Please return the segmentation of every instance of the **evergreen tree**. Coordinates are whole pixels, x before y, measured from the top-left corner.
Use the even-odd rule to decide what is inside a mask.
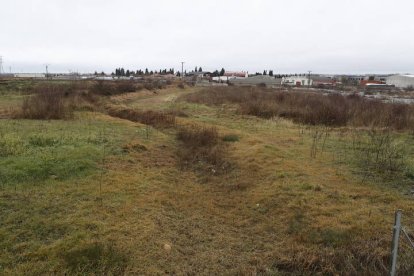
[[[202,68],[200,67],[199,66],[199,71],[197,72],[202,72]]]
[[[263,72],[263,75],[267,75],[267,71],[265,69]]]
[[[194,72],[198,72],[198,69],[196,65]]]
[[[223,76],[225,74],[225,70],[223,67],[220,72],[220,76]]]
[[[148,75],[149,73],[148,68],[146,68],[145,71],[145,75]]]
[[[273,70],[269,70],[269,76],[273,76]]]

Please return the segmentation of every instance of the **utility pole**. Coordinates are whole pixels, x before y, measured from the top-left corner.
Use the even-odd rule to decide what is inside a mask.
[[[312,70],[311,72],[309,69],[308,74],[308,90],[310,86],[311,74]]]
[[[46,72],[46,79],[48,79],[49,78],[48,67],[50,64],[45,64]]]
[[[391,255],[391,261],[390,276],[395,276],[397,271],[397,260],[398,254],[399,240],[401,229],[401,218],[402,212],[401,210],[397,210],[395,214],[395,220],[393,230],[392,248]]]
[[[183,76],[184,72],[184,68],[183,70],[184,66],[184,63],[186,62],[181,62],[182,67],[181,74],[181,79],[182,79],[184,75]]]

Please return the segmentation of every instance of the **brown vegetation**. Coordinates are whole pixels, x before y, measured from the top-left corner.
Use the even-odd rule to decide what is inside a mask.
[[[182,167],[188,167],[193,166],[204,171],[209,171],[213,174],[219,173],[224,171],[228,168],[228,164],[225,160],[226,150],[225,145],[219,137],[217,129],[214,127],[206,127],[195,125],[182,127],[178,130],[176,138],[180,143],[178,150],[178,156],[181,163]]]
[[[134,122],[138,122],[143,124],[150,125],[156,127],[171,127],[175,125],[175,115],[167,112],[154,111],[150,110],[146,111],[140,111],[128,108],[123,108],[115,106],[108,106],[106,109],[109,115],[111,116],[129,120]]]
[[[14,117],[18,118],[33,119],[66,119],[71,118],[74,110],[95,110],[98,105],[99,107],[99,100],[98,96],[92,93],[89,93],[89,86],[87,82],[71,82],[67,83],[41,83],[32,86],[25,90],[25,94],[27,94],[22,103],[20,110],[15,112]]]
[[[99,95],[103,95],[105,96],[121,94],[125,93],[134,92],[143,88],[142,86],[137,85],[132,81],[110,81],[98,80],[90,87],[90,91],[94,94]]]
[[[307,93],[287,92],[283,92],[265,89],[254,88],[218,87],[203,90],[197,93],[188,95],[184,98],[190,102],[201,103],[215,105],[229,103],[238,104],[240,113],[248,115],[252,115],[265,118],[269,118],[277,116],[292,119],[294,122],[313,125],[342,126],[350,125],[360,127],[387,127],[398,130],[405,129],[411,129],[414,124],[414,111],[413,106],[401,104],[386,103],[376,100],[366,99],[357,95],[345,96],[338,94],[334,94],[324,95],[311,92]]]
[[[175,127],[167,130],[153,132],[150,140],[147,133],[137,131],[151,129],[121,120],[113,120],[100,114],[88,114],[88,121],[68,122],[51,122],[40,128],[25,120],[15,125],[3,120],[0,136],[5,156],[26,151],[25,140],[32,147],[22,157],[35,156],[44,160],[50,152],[45,168],[46,185],[32,185],[34,170],[27,164],[36,164],[31,160],[16,168],[3,161],[2,166],[17,174],[18,169],[27,169],[27,186],[2,187],[1,200],[2,205],[1,220],[8,222],[1,230],[6,237],[0,244],[3,248],[2,268],[7,275],[43,274],[140,275],[155,274],[238,275],[383,275],[388,271],[393,212],[397,208],[405,208],[404,225],[412,225],[405,220],[413,216],[414,206],[411,198],[385,186],[377,188],[369,178],[361,184],[346,160],[355,152],[358,166],[377,175],[382,171],[404,173],[403,155],[412,152],[410,135],[402,148],[398,143],[405,134],[379,129],[336,128],[332,126],[389,126],[396,129],[407,128],[412,119],[411,107],[384,103],[353,96],[284,93],[258,88],[215,88],[186,96],[189,101],[214,105],[229,104],[237,106],[239,113],[268,118],[278,116],[292,119],[268,121],[249,116],[235,116],[219,107],[205,108],[195,105],[181,105],[171,112],[172,103],[166,100],[166,94],[171,92],[171,98],[190,91],[173,90],[158,94],[146,93],[144,98],[137,94],[118,96],[128,100],[113,101],[78,86],[61,94],[65,106],[77,105],[75,100],[91,97],[111,116],[158,127]],[[62,179],[50,175],[49,167],[60,155],[77,164],[78,151],[91,149],[89,157],[100,151],[106,157],[102,163],[103,169],[85,177]],[[413,268],[413,250],[399,251],[399,275],[411,275]],[[179,107],[192,116],[178,120],[181,126],[175,125],[175,116],[187,116]],[[311,124],[324,124],[329,126],[298,126],[290,121]],[[316,152],[310,160],[308,155],[310,146]],[[31,92],[33,98],[45,91],[39,88],[38,93]],[[73,171],[63,163],[61,171]],[[116,102],[123,105],[101,105]]]
[[[69,100],[71,90],[69,87],[49,84],[47,85],[38,86],[33,90],[33,94],[28,96],[24,99],[21,107],[21,111],[16,114],[16,117],[20,118],[31,119],[66,119],[71,117],[73,113],[73,110],[70,105]]]

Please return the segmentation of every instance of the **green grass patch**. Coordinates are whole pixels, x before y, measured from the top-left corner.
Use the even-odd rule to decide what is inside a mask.
[[[223,141],[226,142],[238,142],[240,138],[239,137],[238,135],[232,134],[227,134],[229,135],[224,135],[222,138]]]
[[[93,243],[81,246],[81,247],[72,249],[66,252],[62,252],[61,257],[69,271],[73,274],[79,274],[110,275],[121,275],[125,269],[128,262],[127,255],[117,249],[113,246],[100,243]]]
[[[0,180],[3,186],[31,184],[50,179],[66,180],[71,178],[86,176],[96,171],[104,155],[122,154],[121,146],[127,130],[121,125],[92,119],[86,120],[79,119],[74,121],[51,121],[47,122],[19,120],[9,121],[0,121],[0,169]]]

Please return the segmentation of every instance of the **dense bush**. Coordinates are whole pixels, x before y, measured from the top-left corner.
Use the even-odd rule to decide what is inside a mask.
[[[226,149],[222,141],[219,137],[217,129],[214,127],[204,127],[196,125],[186,127],[182,127],[178,130],[176,138],[180,142],[178,150],[178,156],[182,167],[194,167],[200,170],[209,172],[214,174],[223,172],[229,167],[227,162],[225,161]]]
[[[73,90],[68,86],[49,84],[36,87],[31,95],[27,96],[23,101],[20,112],[18,112],[17,117],[28,119],[65,119],[70,118],[73,114],[73,110],[70,103],[70,97]]]
[[[113,106],[107,106],[107,111],[110,116],[117,117],[122,119],[126,119],[131,121],[149,125],[156,127],[170,127],[175,125],[175,115],[171,113],[166,112],[152,111],[153,110],[145,111],[140,111],[132,109],[126,108],[121,108]]]
[[[269,118],[277,116],[291,119],[298,123],[314,125],[341,126],[350,125],[360,127],[387,127],[398,130],[405,129],[411,129],[414,125],[414,110],[412,105],[388,103],[382,102],[378,100],[367,99],[357,95],[345,96],[338,94],[331,94],[327,95],[311,92],[283,92],[260,88],[220,87],[206,89],[186,96],[185,99],[190,102],[201,103],[213,105],[229,103],[238,104],[240,113],[248,115],[252,115],[265,118]]]
[[[137,87],[136,86],[134,82],[130,81],[120,81],[115,83],[115,88],[116,94],[120,94],[124,93],[135,92]]]
[[[143,88],[141,86],[137,86],[133,81],[111,81],[97,80],[90,88],[90,92],[97,95],[102,95],[106,96],[115,95],[126,93],[134,92]]]

